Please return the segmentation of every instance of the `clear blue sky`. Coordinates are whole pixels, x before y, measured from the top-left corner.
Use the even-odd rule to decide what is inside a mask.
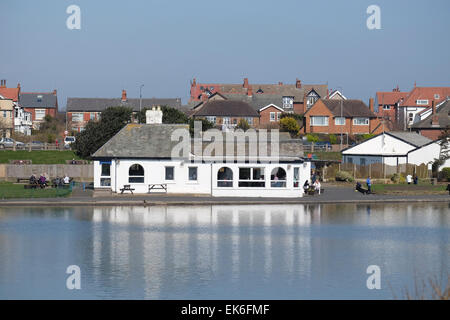
[[[113,1],[71,0],[46,1],[0,0],[0,79],[6,79],[10,87],[20,82],[24,91],[49,91],[57,88],[60,106],[65,107],[67,97],[119,97],[122,89],[126,89],[129,97],[138,97],[140,84],[144,84],[143,97],[181,97],[186,103],[189,93],[189,82],[194,77],[203,82],[240,83],[245,76],[252,82],[267,83],[293,83],[298,76],[304,83],[328,83],[330,88],[341,86],[346,97],[367,100],[378,90],[390,90],[398,84],[402,90],[410,90],[416,80],[420,86],[450,86],[449,0],[414,1],[410,0],[320,0],[312,1],[290,0],[227,1],[203,0],[141,0]],[[371,3],[381,7],[381,30],[369,30],[366,26],[366,9]],[[71,3],[81,7],[81,30],[66,29],[67,8]]]

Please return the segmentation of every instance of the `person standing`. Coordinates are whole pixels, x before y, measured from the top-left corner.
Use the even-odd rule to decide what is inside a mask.
[[[411,184],[412,181],[412,177],[409,173],[406,178],[408,184]]]
[[[366,181],[367,186],[368,190],[368,193],[371,193],[371,180],[370,176],[369,176]]]

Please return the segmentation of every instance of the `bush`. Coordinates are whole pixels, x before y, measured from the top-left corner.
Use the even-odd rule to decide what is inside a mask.
[[[246,119],[240,119],[238,124],[237,125],[236,129],[243,129],[241,130],[246,131],[250,129],[250,126]]]
[[[332,134],[330,134],[329,137],[329,142],[332,144],[337,144],[337,139],[336,135]]]
[[[311,142],[315,142],[314,143],[319,141],[319,139],[318,135],[314,134],[307,134],[306,137],[307,137],[307,141]]]
[[[335,176],[335,180],[338,181],[352,182],[354,181],[353,177],[351,173],[346,171],[337,171]]]
[[[391,181],[395,183],[404,183],[406,182],[406,178],[404,177],[400,174],[394,173],[390,178]]]
[[[294,118],[290,117],[285,117],[280,120],[280,127],[281,131],[285,131],[289,132],[292,135],[297,135],[300,129],[300,127],[298,123]]]
[[[299,114],[291,113],[282,113],[280,117],[280,119],[287,118],[292,118],[296,120],[300,123],[303,123],[303,115]]]
[[[446,167],[442,169],[441,174],[441,179],[444,181],[450,181],[450,167]]]

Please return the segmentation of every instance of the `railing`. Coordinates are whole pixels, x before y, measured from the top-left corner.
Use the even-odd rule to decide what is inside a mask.
[[[68,149],[64,147],[64,144],[46,143],[38,143],[40,144],[32,143],[26,143],[22,144],[0,144],[0,149],[17,151],[15,150],[26,150],[30,151],[37,150],[57,150],[61,151],[66,150]]]

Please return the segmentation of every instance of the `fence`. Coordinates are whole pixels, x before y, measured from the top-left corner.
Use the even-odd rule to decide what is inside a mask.
[[[398,166],[392,166],[379,163],[364,165],[360,165],[348,163],[341,163],[339,164],[332,164],[323,168],[323,172],[322,173],[324,178],[334,180],[337,171],[345,171],[350,173],[354,179],[364,179],[370,176],[373,179],[389,179],[394,173],[401,174],[405,177],[409,174],[413,176],[416,175],[420,179],[431,178],[431,170],[428,170],[428,167],[425,163],[419,166],[411,164],[402,164]]]
[[[0,164],[0,180],[15,181],[19,178],[29,178],[33,174],[37,176],[41,174],[45,174],[47,178],[53,179],[58,176],[61,177],[66,175],[77,181],[93,181],[93,164],[64,164],[42,165],[25,164],[21,165],[13,164]]]
[[[0,149],[17,151],[15,150],[26,150],[30,151],[37,150],[57,150],[61,151],[69,149],[65,148],[64,144],[46,143],[25,143],[23,144],[12,144],[14,145],[6,144],[2,144],[0,145]]]

